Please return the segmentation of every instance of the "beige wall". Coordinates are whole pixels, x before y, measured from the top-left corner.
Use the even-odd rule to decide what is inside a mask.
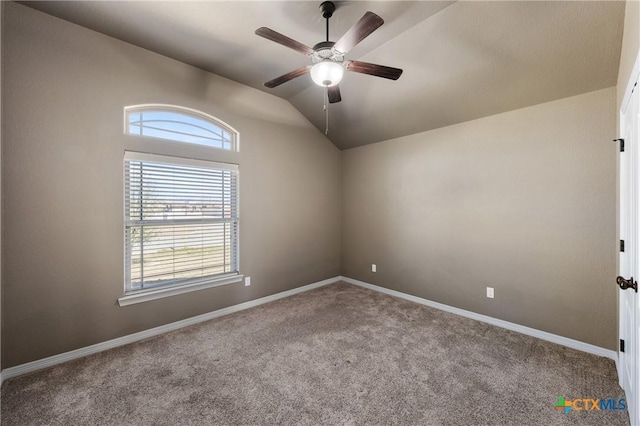
[[[10,2],[6,4],[3,49],[4,105],[2,175],[4,206],[2,221],[4,252],[3,269],[2,369],[336,276],[340,273],[340,152],[286,101]],[[241,219],[240,272],[253,278],[251,288],[239,283],[126,307],[118,307],[115,300],[123,295],[123,156],[125,148],[146,151],[153,146],[167,154],[223,159],[240,163]],[[123,106],[144,103],[176,104],[200,110],[222,119],[240,132],[240,154],[219,157],[204,147],[172,147],[170,143],[145,141],[123,135]]]
[[[342,274],[454,306],[610,348],[616,348],[615,233],[615,147],[609,141],[616,135],[615,111],[638,50],[638,1],[626,4],[625,30],[618,88],[607,89],[428,132],[346,151],[341,154],[286,101],[12,3],[4,3],[2,90],[4,113],[0,188],[4,206],[0,218],[4,249],[1,265],[2,369]],[[125,149],[145,151],[152,148],[170,154],[239,162],[241,178],[241,272],[252,277],[251,288],[236,284],[121,308],[115,302],[122,294],[122,156]],[[139,140],[122,135],[123,106],[155,102],[193,107],[222,119],[241,132],[241,153],[221,156],[207,150]],[[496,300],[485,299],[485,286],[496,287]],[[379,265],[377,274],[370,273],[371,262]]]
[[[615,135],[615,87],[410,136],[343,151],[343,208],[342,271],[343,275],[453,306],[611,349],[616,349],[616,147],[611,141]],[[486,286],[495,287],[496,299],[486,299]],[[371,263],[377,264],[378,273],[371,273]]]

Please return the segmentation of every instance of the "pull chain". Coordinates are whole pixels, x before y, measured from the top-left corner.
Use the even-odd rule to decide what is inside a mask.
[[[325,126],[326,124],[325,131],[325,135],[328,135],[329,127],[329,122],[328,101],[328,86],[325,86],[324,95],[324,106],[323,108],[325,112]]]

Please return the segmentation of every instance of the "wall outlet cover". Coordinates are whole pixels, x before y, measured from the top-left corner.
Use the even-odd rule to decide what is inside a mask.
[[[251,284],[251,278],[249,277],[245,277],[245,286],[250,286]]]

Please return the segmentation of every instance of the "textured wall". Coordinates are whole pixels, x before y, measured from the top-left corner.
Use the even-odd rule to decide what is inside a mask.
[[[10,2],[5,7],[3,58],[4,102],[2,176],[4,208],[2,228],[4,232],[2,335],[2,369],[332,277],[340,273],[340,152],[286,101]],[[252,276],[252,287],[235,284],[119,308],[115,300],[123,295],[123,155],[125,149],[145,151],[153,147],[167,154],[202,157],[240,163],[240,272]],[[169,143],[150,141],[123,135],[123,106],[146,103],[176,104],[204,111],[230,124],[240,132],[240,154],[219,155],[203,147],[173,146]]]
[[[615,135],[615,87],[410,136],[343,151],[343,216],[342,271],[343,275],[453,306],[611,349],[616,349],[616,149],[611,140]],[[495,287],[496,299],[485,298],[486,286]],[[378,273],[371,273],[371,263],[377,263]]]
[[[355,278],[612,349],[616,346],[615,238],[615,149],[609,141],[615,136],[616,89],[607,89],[340,153],[285,101],[12,3],[4,3],[3,78],[2,235],[2,369],[331,277],[341,273]],[[241,180],[241,272],[252,277],[251,288],[236,284],[121,308],[115,302],[123,294],[122,202],[122,156],[125,149],[145,151],[153,147],[168,155],[196,156],[240,163]],[[199,147],[173,147],[168,143],[143,141],[122,135],[123,106],[155,102],[188,106],[218,117],[241,131],[241,153],[218,155]],[[637,2],[628,2],[619,82],[630,70],[637,51]],[[487,285],[497,288],[494,301],[484,298]],[[370,273],[370,263],[378,263],[378,274]]]

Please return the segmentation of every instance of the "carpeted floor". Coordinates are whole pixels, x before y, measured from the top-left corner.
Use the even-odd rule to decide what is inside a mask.
[[[554,408],[558,398],[622,398],[613,361],[343,283],[337,283],[275,302],[7,381],[2,387],[1,420],[3,425],[110,425],[303,424],[516,425],[627,425],[627,412],[614,411],[560,412]]]

